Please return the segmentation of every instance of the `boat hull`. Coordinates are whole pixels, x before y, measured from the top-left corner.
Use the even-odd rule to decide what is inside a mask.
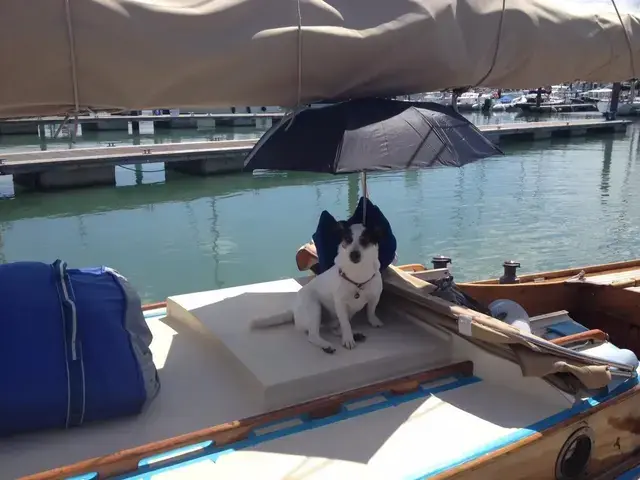
[[[562,394],[550,403],[547,397],[551,387],[541,380],[523,378],[515,365],[512,370],[500,371],[494,380],[489,379],[498,364],[491,355],[477,351],[468,359],[391,380],[381,382],[218,425],[198,431],[154,442],[25,477],[34,480],[65,478],[95,472],[101,478],[118,475],[134,478],[140,475],[176,473],[175,479],[195,462],[209,465],[208,476],[219,478],[239,478],[246,473],[238,463],[231,477],[221,475],[222,454],[227,462],[241,457],[246,465],[256,454],[255,449],[272,458],[278,450],[274,441],[298,445],[300,435],[320,435],[319,431],[342,431],[339,437],[328,435],[337,446],[340,436],[355,431],[350,425],[358,417],[369,428],[393,416],[401,405],[411,406],[412,416],[375,450],[380,451],[397,441],[402,447],[391,455],[395,462],[415,461],[417,466],[450,438],[460,449],[460,453],[442,452],[448,459],[440,465],[432,462],[428,467],[407,469],[399,478],[475,479],[480,478],[506,478],[524,480],[557,479],[568,444],[577,438],[582,442],[589,438],[588,478],[608,478],[633,467],[638,460],[634,455],[640,448],[640,391],[636,378],[627,379],[612,391],[602,391],[576,402]],[[584,270],[588,278],[615,272],[629,274],[640,268],[640,260],[522,276],[518,285],[501,285],[497,279],[459,285],[482,303],[497,298],[518,298],[534,315],[537,307],[543,313],[562,308],[573,308],[568,290],[583,287],[566,282]],[[285,428],[258,441],[265,428],[292,421],[301,422],[301,426]],[[636,291],[608,285],[586,286],[604,289],[603,306],[612,289],[639,298]],[[423,265],[402,266],[404,272],[425,277]],[[475,436],[487,437],[472,448],[461,440]],[[495,387],[501,376],[513,376],[507,389]],[[462,352],[466,339],[454,336],[455,351]],[[385,399],[379,406],[362,404],[376,396]],[[321,461],[316,457],[330,455],[305,452],[307,461]],[[523,412],[530,416],[537,410],[544,411],[531,421],[523,421]],[[306,270],[308,257],[297,257],[299,268]],[[363,406],[355,413],[346,412],[355,403]],[[333,470],[331,478],[339,478],[344,470]],[[405,435],[414,424],[413,442]],[[517,408],[520,401],[531,404],[522,411]],[[417,428],[426,417],[436,420]],[[358,470],[359,474],[376,473],[374,469]],[[364,464],[374,461],[369,457],[358,460]],[[395,478],[389,469],[382,478]],[[157,456],[172,458],[156,462]],[[164,307],[158,304],[147,307],[156,309]],[[397,436],[404,431],[404,436],[400,442]],[[422,445],[423,451],[410,446]],[[617,296],[610,303],[621,302]],[[331,463],[339,460],[322,460]]]

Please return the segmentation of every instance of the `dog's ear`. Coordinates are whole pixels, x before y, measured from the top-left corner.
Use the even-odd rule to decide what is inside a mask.
[[[380,241],[384,239],[385,235],[385,231],[379,226],[372,227],[366,227],[363,233],[369,243],[379,245]]]
[[[338,232],[341,236],[348,230],[350,230],[350,228],[346,221],[336,221],[335,226],[336,232]]]
[[[348,242],[346,243],[350,243],[353,241],[351,229],[346,221],[337,221],[335,227],[341,239],[342,240]]]

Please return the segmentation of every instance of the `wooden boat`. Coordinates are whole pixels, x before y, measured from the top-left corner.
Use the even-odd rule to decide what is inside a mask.
[[[284,326],[264,331],[249,331],[250,319],[285,308],[305,279],[292,279],[171,297],[165,303],[145,306],[147,321],[155,336],[151,346],[163,389],[146,411],[135,417],[61,431],[42,432],[0,440],[0,462],[5,478],[55,479],[126,478],[267,478],[272,479],[365,478],[406,479],[431,478],[486,478],[541,479],[611,478],[640,462],[635,454],[640,445],[638,408],[640,400],[636,369],[579,353],[606,343],[607,334],[616,346],[633,346],[634,308],[640,297],[634,288],[592,282],[608,274],[631,281],[640,261],[523,276],[518,285],[504,285],[494,280],[459,285],[483,305],[500,297],[518,300],[530,313],[533,333],[569,320],[585,324],[590,332],[521,341],[518,331],[481,313],[436,297],[432,286],[447,275],[446,269],[427,269],[421,265],[406,265],[385,274],[385,296],[378,311],[386,327],[369,332],[364,326],[357,327],[369,337],[353,351],[340,350],[332,357],[310,346],[292,327]],[[577,382],[570,367],[540,375],[541,358],[578,366],[595,382],[587,389],[588,379]],[[297,258],[300,269],[307,269],[314,258],[306,249]],[[525,350],[537,357],[535,365],[509,355],[510,350],[523,354]],[[576,282],[574,276],[584,270],[587,281]],[[601,385],[603,371],[610,375],[607,385]]]
[[[621,262],[530,274],[519,277],[516,284],[501,284],[499,278],[469,283],[457,284],[462,290],[481,302],[486,303],[496,298],[506,298],[516,301],[532,315],[538,315],[552,311],[568,310],[572,317],[590,329],[601,329],[609,335],[612,342],[621,347],[640,352],[640,317],[637,310],[640,305],[640,260]]]
[[[633,291],[557,278],[507,287],[497,284],[468,284],[460,287],[479,300],[476,310],[438,297],[439,282],[446,280],[446,269],[427,270],[420,264],[386,271],[384,297],[378,313],[386,328],[371,331],[358,327],[368,338],[352,351],[339,350],[331,357],[314,348],[288,325],[262,331],[249,330],[251,320],[287,309],[296,292],[308,277],[170,297],[165,304],[146,307],[146,320],[154,336],[151,348],[163,387],[159,394],[139,416],[63,430],[31,433],[0,440],[0,462],[2,478],[58,479],[147,478],[389,479],[456,478],[562,479],[607,478],[635,467],[639,447],[637,361],[629,363],[591,354],[596,348],[635,345],[624,333],[634,334]],[[38,49],[29,48],[28,63],[8,64],[12,88],[0,89],[0,115],[78,114],[87,109],[139,109],[172,106],[208,107],[235,104],[274,104],[291,106],[328,99],[383,95],[482,83],[494,85],[543,84],[551,79],[614,80],[633,76],[627,56],[611,56],[612,45],[634,44],[634,15],[595,8],[579,12],[546,0],[505,9],[504,1],[469,0],[452,16],[451,2],[400,2],[366,6],[368,14],[354,15],[351,2],[338,2],[328,11],[324,2],[306,5],[296,16],[292,2],[265,3],[250,0],[195,6],[182,0],[162,7],[153,2],[88,1],[40,4],[37,19],[18,2],[10,2],[10,15],[0,16],[0,35],[21,46],[36,44],[19,39],[36,31],[49,39],[46,62],[33,61]],[[511,298],[528,310],[534,330],[530,334],[483,313],[489,300]],[[169,35],[173,57],[150,63],[144,48],[158,50],[158,34],[144,44],[145,31],[181,31],[181,42]],[[399,44],[420,45],[399,62],[366,62]],[[533,46],[547,45],[563,60],[552,62],[547,54],[512,64]],[[48,64],[68,57],[70,68],[48,69],[55,78],[33,75],[32,65]],[[210,41],[213,31],[225,36],[231,24],[243,24],[234,44]],[[591,331],[544,338],[560,322]],[[453,32],[472,32],[472,41],[446,42]],[[268,50],[270,66],[257,77],[252,74]],[[120,75],[123,54],[128,54],[128,75]],[[235,66],[231,79],[215,72],[227,71],[230,58]],[[572,50],[590,52],[586,58],[565,55]],[[422,45],[437,45],[429,59]],[[374,19],[372,28],[363,28],[362,19]],[[162,77],[161,89],[148,87]],[[34,85],[33,79],[46,78],[46,84]],[[416,32],[428,36],[415,43]]]

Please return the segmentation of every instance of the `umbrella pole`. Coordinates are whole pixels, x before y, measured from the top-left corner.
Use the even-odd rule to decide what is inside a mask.
[[[363,215],[362,224],[365,225],[366,214],[366,210],[367,204],[366,199],[368,199],[367,177],[367,173],[362,171],[361,175],[362,187],[363,192],[363,196],[365,200],[363,203]]]

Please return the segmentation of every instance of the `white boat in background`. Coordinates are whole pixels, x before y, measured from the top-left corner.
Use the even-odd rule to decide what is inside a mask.
[[[619,100],[615,114],[618,116],[634,116],[640,114],[640,97],[636,96],[636,92],[635,85],[632,85],[631,89],[626,93],[620,93]],[[597,101],[596,105],[599,112],[606,116],[610,115],[612,97],[610,92],[608,96],[605,95],[601,100]]]
[[[608,101],[610,102],[612,94],[612,88],[599,88],[595,89],[589,90],[583,93],[582,97],[584,101],[591,102],[595,103],[603,101]]]
[[[505,94],[499,99],[495,100],[491,110],[495,112],[518,111],[518,105],[527,103],[527,98],[525,94],[521,92],[517,92]]]
[[[635,97],[632,102],[629,98],[625,100],[621,99],[618,104],[616,115],[621,116],[634,116],[640,114],[640,97]],[[604,115],[608,115],[610,112],[611,104],[611,100],[601,100],[596,103],[598,111]]]
[[[276,113],[283,113],[283,108],[276,106],[229,106],[231,107],[209,108],[184,108],[176,109],[178,114],[214,114],[218,115],[233,114],[253,114]]]
[[[417,97],[418,101],[431,102],[436,103],[442,105],[451,105],[452,98],[452,94],[449,92],[428,92],[421,94],[411,97]]]
[[[397,100],[407,101],[422,102],[429,102],[438,104],[443,105],[451,105],[451,101],[452,95],[450,92],[424,92],[426,93],[421,93],[409,95],[403,95],[394,98]]]
[[[486,100],[490,100],[494,97],[489,93],[484,93],[472,91],[468,91],[461,94],[457,99],[457,106],[460,111],[480,110],[484,105]]]

